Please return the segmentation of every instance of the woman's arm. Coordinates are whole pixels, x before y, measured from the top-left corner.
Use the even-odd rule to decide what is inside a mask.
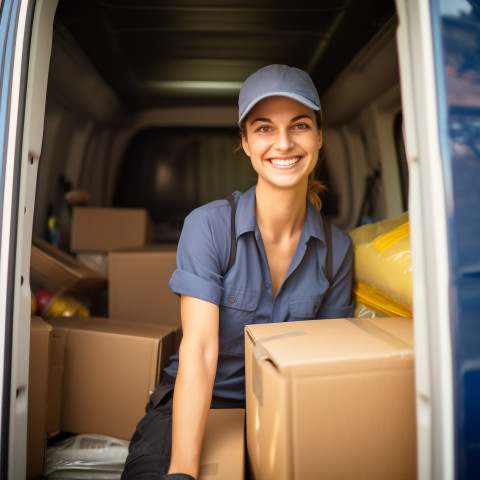
[[[217,305],[189,296],[181,295],[181,312],[183,335],[179,353],[179,367],[175,386],[173,404],[173,419],[172,452],[169,473],[186,473],[197,479],[203,439],[209,412],[218,358],[218,338],[219,310]]]

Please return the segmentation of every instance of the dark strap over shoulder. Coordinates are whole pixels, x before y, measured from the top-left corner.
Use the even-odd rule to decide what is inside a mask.
[[[326,274],[327,278],[331,283],[332,275],[332,227],[331,222],[328,216],[322,214],[322,218],[324,227],[326,242]]]
[[[226,273],[232,268],[235,263],[236,259],[236,246],[237,248],[236,237],[235,221],[236,213],[236,205],[235,200],[232,194],[231,194],[226,197],[226,200],[230,203],[231,209],[231,241],[230,254],[229,263],[225,272]]]

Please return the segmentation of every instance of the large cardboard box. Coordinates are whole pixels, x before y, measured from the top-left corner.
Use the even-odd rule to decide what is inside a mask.
[[[413,338],[412,321],[406,318],[381,318],[375,319],[347,319],[319,320],[251,325],[246,326],[247,451],[252,477],[257,480],[282,480],[301,479],[310,480],[413,479],[416,475],[416,439]]]
[[[109,317],[117,319],[131,321],[137,319],[143,322],[180,327],[180,301],[178,296],[172,293],[169,287],[169,280],[176,267],[176,245],[156,245],[138,249],[110,252],[108,261],[109,275]]]
[[[49,365],[51,335],[52,327],[38,317],[31,317],[30,340],[29,379],[27,425],[27,480],[40,479],[43,473],[45,457],[47,426],[48,369]]]
[[[56,293],[60,291],[72,290],[98,289],[106,286],[107,282],[107,277],[99,274],[88,268],[72,256],[47,242],[37,237],[33,237],[31,253],[31,281],[35,284]]]
[[[130,439],[138,422],[143,416],[151,393],[160,380],[161,370],[173,352],[174,330],[168,327],[141,324],[123,323],[109,319],[77,317],[48,319],[54,330],[54,334],[61,332],[65,334],[65,346],[61,430],[72,433],[96,433],[126,440]]]
[[[136,208],[79,207],[74,207],[72,217],[70,244],[70,249],[74,252],[83,252],[87,251],[102,252],[127,248],[134,248],[143,246],[154,242],[154,228],[153,223],[146,209]]]
[[[199,473],[199,480],[219,480],[223,479],[234,480],[245,480],[245,409],[212,409],[210,411],[203,444]]]

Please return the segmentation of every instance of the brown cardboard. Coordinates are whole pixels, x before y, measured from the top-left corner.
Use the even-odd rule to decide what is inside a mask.
[[[106,277],[98,274],[81,263],[72,256],[56,247],[41,239],[34,236],[32,241],[31,258],[31,271],[30,273],[32,282],[55,293],[61,290],[77,290],[101,288],[106,286],[107,281]]]
[[[51,437],[59,433],[61,428],[61,409],[63,382],[64,358],[66,335],[65,331],[57,330],[52,331],[51,338],[50,360],[49,364],[48,387],[47,431],[47,436]]]
[[[199,480],[219,480],[223,479],[234,480],[245,480],[245,409],[212,409],[210,411],[203,444],[199,473]]]
[[[169,287],[169,280],[176,267],[176,245],[159,245],[146,247],[138,249],[110,252],[108,260],[109,274],[109,317],[117,319],[131,321],[137,319],[143,322],[180,327],[180,301],[178,296],[172,293]]]
[[[108,277],[108,252],[77,252],[75,255],[78,261],[92,270],[105,277]]]
[[[319,320],[251,325],[247,325],[245,344],[247,411],[247,444],[249,463],[253,479],[262,480],[319,479],[397,479],[402,480],[416,478],[416,444],[414,366],[412,320],[404,318],[383,318],[374,320],[350,319]]]
[[[31,321],[30,336],[30,348],[29,371],[27,446],[27,479],[39,479],[43,475],[46,444],[47,398],[48,371],[50,351],[50,343],[52,327],[38,317],[32,317]]]
[[[55,332],[63,332],[65,336],[65,346],[61,430],[72,433],[94,433],[129,440],[138,422],[143,416],[151,393],[159,381],[161,372],[173,350],[174,331],[170,327],[117,322],[110,319],[77,317],[48,319]]]
[[[140,247],[154,242],[154,228],[153,223],[146,209],[136,208],[79,207],[74,207],[72,217],[70,244],[70,249],[75,252],[83,251],[106,252],[119,249]]]

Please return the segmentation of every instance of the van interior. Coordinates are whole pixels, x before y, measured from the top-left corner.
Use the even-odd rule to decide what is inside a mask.
[[[403,139],[402,103],[397,50],[398,19],[394,0],[306,0],[300,5],[282,0],[263,2],[248,0],[198,2],[189,0],[58,0],[38,1],[29,13],[33,26],[25,121],[30,135],[28,171],[24,185],[27,195],[24,235],[26,252],[30,247],[30,234],[76,258],[78,253],[71,250],[73,212],[78,206],[145,209],[153,222],[152,245],[176,245],[185,216],[195,207],[238,190],[245,191],[256,182],[254,171],[238,147],[237,102],[239,88],[246,77],[264,65],[276,63],[299,67],[310,74],[319,92],[322,105],[324,140],[318,174],[328,187],[323,199],[323,209],[335,224],[348,233],[362,225],[393,218],[408,210],[408,170]],[[88,305],[93,317],[108,317],[108,309],[101,300]],[[32,289],[41,288],[32,281]]]
[[[321,174],[330,187],[324,206],[336,224],[348,231],[365,221],[393,216],[405,210],[407,185],[402,143],[401,104],[395,38],[396,19],[394,1],[313,1],[294,7],[288,2],[274,2],[261,7],[252,1],[206,3],[200,6],[195,2],[119,2],[60,0],[55,14],[44,123],[42,152],[39,164],[33,232],[47,239],[48,217],[58,216],[61,247],[69,249],[70,210],[64,196],[70,190],[84,190],[90,194],[89,205],[147,208],[155,223],[157,242],[175,241],[187,212],[197,206],[237,190],[244,191],[256,181],[247,160],[233,153],[238,143],[236,112],[239,87],[246,77],[265,64],[280,63],[301,67],[311,75],[321,97],[325,127],[325,144]]]

